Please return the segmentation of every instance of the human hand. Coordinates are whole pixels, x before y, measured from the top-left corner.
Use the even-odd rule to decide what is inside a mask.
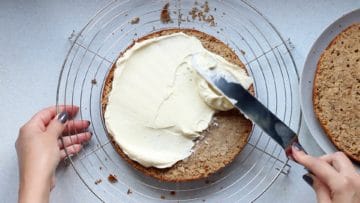
[[[50,190],[55,186],[55,170],[61,159],[66,157],[65,147],[68,154],[74,154],[80,151],[84,142],[88,141],[91,137],[91,133],[83,131],[89,126],[90,122],[82,120],[72,121],[67,120],[75,115],[79,108],[75,106],[60,106],[59,109],[60,114],[56,115],[57,110],[55,106],[42,110],[33,116],[25,125],[20,128],[19,135],[15,145],[18,157],[20,182],[19,191],[19,202],[48,202]],[[60,138],[64,132],[70,136],[63,136],[63,143]]]
[[[338,152],[322,156],[317,158],[306,154],[302,151],[298,150],[294,145],[292,151],[293,158],[300,164],[301,164],[311,171],[311,174],[304,175],[303,178],[308,184],[312,186],[316,193],[318,203],[360,203],[360,176],[350,161],[344,153]]]

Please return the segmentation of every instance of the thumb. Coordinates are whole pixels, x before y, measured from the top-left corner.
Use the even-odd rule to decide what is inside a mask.
[[[47,127],[47,132],[48,132],[53,135],[57,137],[57,138],[61,135],[64,130],[66,125],[65,125],[69,117],[68,113],[65,111],[57,115],[57,117],[51,121]]]

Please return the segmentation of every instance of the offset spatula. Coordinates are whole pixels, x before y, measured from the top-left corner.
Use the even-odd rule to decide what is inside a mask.
[[[219,72],[215,69],[210,69],[201,67],[198,61],[197,55],[196,54],[191,57],[191,61],[192,65],[200,75],[220,93],[227,97],[230,102],[242,113],[248,118],[256,124],[265,132],[270,136],[280,145],[284,148],[287,156],[292,159],[291,151],[291,147],[294,143],[295,146],[301,150],[305,151],[298,141],[298,137],[296,133],[285,124],[270,111],[252,95],[240,84],[236,80],[230,73],[226,74],[223,72]]]

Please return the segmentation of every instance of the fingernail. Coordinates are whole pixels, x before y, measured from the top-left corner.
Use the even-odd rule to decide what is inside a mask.
[[[311,176],[307,174],[304,174],[306,175],[302,175],[304,176],[302,177],[305,182],[310,186],[314,185],[313,184],[313,180]]]
[[[64,111],[65,112],[62,112],[59,114],[57,118],[60,122],[64,124],[68,119],[69,117],[68,113]]]
[[[293,142],[292,147],[293,145],[293,148],[297,151],[304,151],[303,147],[297,142]]]

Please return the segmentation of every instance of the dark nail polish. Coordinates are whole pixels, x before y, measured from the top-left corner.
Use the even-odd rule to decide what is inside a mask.
[[[302,177],[305,182],[310,186],[314,185],[313,184],[313,180],[311,176],[307,174],[304,174],[306,175],[302,175],[304,176]]]
[[[87,121],[87,123],[89,126],[91,122],[89,121]]]
[[[292,146],[298,151],[305,151],[303,147],[297,142],[293,142]]]
[[[65,112],[62,112],[59,114],[57,119],[62,123],[64,124],[68,119],[69,118],[68,113],[64,111]]]

